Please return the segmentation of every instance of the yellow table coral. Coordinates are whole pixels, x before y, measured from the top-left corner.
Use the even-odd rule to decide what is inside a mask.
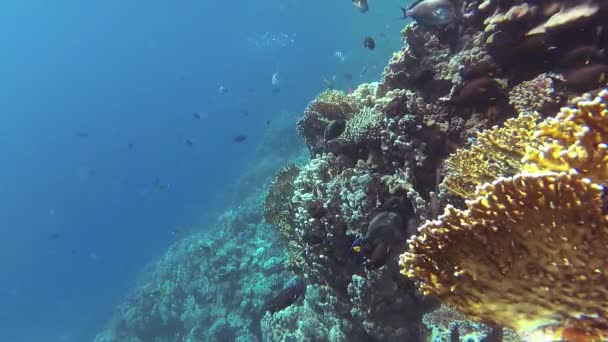
[[[608,341],[608,197],[605,186],[608,179],[608,90],[604,90],[593,100],[579,102],[575,108],[563,108],[558,115],[539,123],[523,115],[502,127],[483,132],[475,145],[467,150],[460,151],[446,162],[448,173],[444,186],[468,199],[466,211],[447,206],[445,213],[433,222],[429,221],[419,229],[420,235],[409,240],[409,249],[399,258],[403,274],[417,279],[424,294],[433,294],[471,318],[512,328],[529,340]],[[510,170],[501,165],[521,165],[515,176],[503,177]],[[480,185],[474,193],[470,185],[476,183]],[[512,152],[506,152],[506,146],[513,146]],[[465,174],[464,181],[459,181],[458,176]],[[492,170],[487,166],[499,165]],[[512,127],[524,127],[520,131]],[[534,133],[526,132],[526,126]]]
[[[603,90],[596,98],[590,101],[579,101],[576,108],[563,108],[555,118],[548,118],[539,125],[534,137],[544,143],[540,146],[528,146],[524,160],[526,164],[525,170],[533,172],[540,170],[565,171],[575,169],[598,182],[604,184],[608,179],[608,112],[607,108],[608,98],[608,90]]]
[[[608,333],[608,280],[606,273],[608,262],[608,228],[604,212],[604,188],[577,174],[560,173],[518,175],[510,178],[501,178],[480,188],[476,199],[467,203],[468,209],[463,211],[449,207],[438,220],[427,223],[420,228],[420,235],[409,241],[410,249],[399,258],[403,274],[418,279],[423,293],[434,295],[473,319],[509,327],[519,332],[530,332],[542,327],[563,327],[595,337]]]

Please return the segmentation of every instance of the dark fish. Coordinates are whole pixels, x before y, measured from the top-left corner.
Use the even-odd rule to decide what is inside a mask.
[[[608,64],[589,64],[571,70],[564,74],[565,83],[568,88],[577,91],[584,92],[604,86],[608,80]]]
[[[154,186],[158,192],[159,191],[162,192],[162,191],[166,191],[169,187],[169,185],[167,184],[162,183],[159,177],[156,177],[155,180]]]
[[[50,235],[49,235],[48,239],[51,240],[58,240],[61,236],[62,235],[58,232],[55,232]]]
[[[246,110],[241,110],[240,112],[242,116],[246,117],[249,116],[249,112]]]
[[[276,86],[273,86],[271,91],[272,91],[273,94],[277,94],[280,93],[281,90],[280,87]]]
[[[352,80],[353,78],[353,74],[351,73],[345,73],[344,72],[343,77],[348,80]]]
[[[456,10],[454,4],[449,0],[419,0],[413,4],[407,9],[401,8],[403,12],[403,19],[410,17],[422,25],[435,26],[442,26],[454,22],[456,18]]]
[[[456,96],[444,103],[449,105],[466,106],[483,105],[496,101],[500,95],[500,89],[496,81],[488,77],[479,77],[481,78],[474,79],[466,83],[460,90]]]
[[[306,292],[306,285],[302,279],[298,278],[295,278],[286,283],[282,290],[265,305],[262,312],[270,311],[271,314],[281,310],[288,307],[299,299],[304,297]]]
[[[337,119],[339,120],[332,120],[326,127],[324,131],[324,141],[327,142],[336,138],[339,136],[344,132],[346,125],[345,121],[341,119]]]
[[[234,137],[232,141],[235,143],[241,143],[247,140],[248,136],[243,134],[241,134]]]
[[[129,143],[128,146],[128,147],[131,151],[134,147],[134,144],[133,143]]]
[[[353,5],[362,13],[363,13],[367,12],[369,8],[368,5],[368,1],[366,0],[353,0]]]
[[[351,246],[353,252],[366,258],[372,267],[378,267],[384,264],[387,255],[389,254],[392,243],[401,239],[406,235],[406,228],[400,215],[390,211],[382,211],[375,215],[369,224],[365,236],[355,240]]]
[[[562,56],[559,60],[559,65],[566,67],[570,67],[579,66],[591,63],[601,63],[607,61],[607,57],[604,50],[600,50],[594,45],[581,45],[569,51]]]
[[[380,210],[385,211],[390,211],[399,214],[400,217],[405,218],[414,216],[415,210],[411,200],[404,196],[391,196],[380,206]]]
[[[193,146],[193,144],[194,144],[192,140],[188,139],[184,139],[186,140],[184,141],[187,146]]]
[[[201,115],[199,113],[195,113],[193,114],[194,118],[199,120],[201,119]]]
[[[271,122],[270,120],[266,120],[266,125],[269,126],[270,126]]]
[[[89,137],[89,133],[85,131],[81,131],[77,133],[78,137],[82,139],[85,139]]]
[[[364,38],[363,45],[366,48],[370,50],[374,50],[376,45],[374,40],[372,37],[368,36]]]

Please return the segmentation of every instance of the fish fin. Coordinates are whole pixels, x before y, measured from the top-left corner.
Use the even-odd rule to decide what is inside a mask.
[[[409,5],[411,6],[407,9],[410,10],[416,6],[423,1],[425,0],[418,0],[416,1],[411,5]]]
[[[405,8],[401,7],[400,7],[403,13],[403,16],[399,19],[403,19],[401,20],[408,18],[407,11]]]

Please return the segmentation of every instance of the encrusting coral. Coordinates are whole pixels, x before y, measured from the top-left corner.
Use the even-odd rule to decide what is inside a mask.
[[[434,221],[428,221],[419,230],[421,234],[408,240],[410,249],[399,258],[403,274],[418,279],[421,290],[426,294],[433,294],[473,319],[509,327],[528,337],[536,334],[576,341],[599,341],[608,337],[608,277],[604,271],[607,265],[608,253],[605,247],[608,242],[608,230],[606,210],[606,172],[607,110],[608,90],[603,90],[593,101],[579,101],[577,108],[563,108],[559,114],[538,124],[521,161],[521,173],[507,178],[501,176],[478,187],[474,195],[466,192],[467,210],[460,210],[448,205],[444,214]],[[521,154],[521,145],[516,150]]]

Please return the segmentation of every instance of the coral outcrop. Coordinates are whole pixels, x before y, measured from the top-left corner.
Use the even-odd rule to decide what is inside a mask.
[[[608,280],[603,271],[608,257],[601,245],[608,242],[608,228],[606,212],[606,140],[606,125],[608,90],[604,90],[594,100],[580,101],[576,108],[564,108],[554,117],[528,127],[526,131],[533,133],[533,139],[522,140],[528,145],[515,148],[518,154],[506,156],[521,163],[515,176],[488,181],[478,177],[479,186],[474,195],[467,194],[467,210],[460,210],[448,205],[444,214],[434,221],[429,221],[420,228],[421,235],[409,240],[409,249],[401,257],[402,273],[418,279],[422,292],[434,295],[473,319],[509,327],[525,336],[542,335],[584,341],[598,341],[608,336],[608,294],[605,285]],[[493,129],[482,135],[510,129],[506,127]],[[514,122],[524,122],[522,115]]]
[[[423,341],[517,339],[510,327],[530,340],[536,333],[574,341],[596,341],[606,336],[606,238],[607,116],[608,91],[599,91],[608,81],[608,32],[604,24],[608,19],[608,4],[598,0],[455,0],[458,20],[439,27],[409,23],[402,32],[403,48],[392,55],[379,81],[358,85],[350,94],[337,90],[326,90],[311,101],[296,124],[310,156],[280,171],[264,196],[264,225],[259,214],[250,213],[228,225],[220,236],[178,244],[178,261],[159,263],[156,279],[145,285],[119,314],[117,330],[123,336],[146,340],[158,337],[167,341],[212,340],[221,335],[237,340]],[[264,300],[295,272],[309,285],[306,298],[274,314],[258,312]],[[374,219],[383,214],[392,220],[380,229]]]

